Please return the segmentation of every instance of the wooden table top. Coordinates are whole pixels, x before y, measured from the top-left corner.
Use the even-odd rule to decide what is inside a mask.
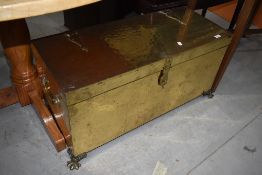
[[[101,0],[0,0],[0,21],[5,21],[22,18],[41,15],[54,12],[60,11],[77,7],[89,4],[100,1]]]

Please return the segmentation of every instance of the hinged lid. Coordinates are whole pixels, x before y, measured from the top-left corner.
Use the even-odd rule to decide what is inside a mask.
[[[178,64],[208,53],[228,45],[230,41],[230,36],[221,28],[199,15],[185,13],[185,9],[176,9],[174,10],[162,11],[150,14],[130,18],[102,25],[92,27],[35,40],[33,42],[39,53],[42,57],[48,68],[63,90],[66,95],[68,105],[76,104],[87,99],[157,72],[161,71],[167,61],[167,57],[171,59],[169,68]]]

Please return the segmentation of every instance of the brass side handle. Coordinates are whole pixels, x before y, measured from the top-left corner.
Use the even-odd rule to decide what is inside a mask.
[[[49,81],[46,77],[43,77],[42,81],[44,93],[49,100],[50,98],[50,101],[54,104],[59,104],[61,101],[60,95],[55,95],[52,93]]]

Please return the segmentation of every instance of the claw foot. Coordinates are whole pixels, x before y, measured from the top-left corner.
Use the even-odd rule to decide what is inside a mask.
[[[67,167],[71,170],[78,170],[81,166],[82,165],[78,162],[73,160],[67,162]]]
[[[207,90],[209,91],[205,91],[201,94],[204,96],[206,96],[211,99],[212,97],[213,99],[214,95],[212,91],[213,90]]]
[[[74,156],[73,152],[72,154],[72,149],[69,148],[67,151],[69,155],[71,160],[67,162],[67,167],[71,170],[78,170],[81,166],[81,164],[79,162],[83,159],[87,157],[87,153],[83,153],[77,156]]]

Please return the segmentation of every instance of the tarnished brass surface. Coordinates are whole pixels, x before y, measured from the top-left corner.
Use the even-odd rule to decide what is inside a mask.
[[[69,119],[74,156],[89,151],[173,109],[202,94],[202,92],[210,89],[220,64],[226,48],[231,38],[223,29],[196,14],[184,14],[184,9],[174,11],[159,12],[80,30],[77,30],[77,39],[69,40],[66,34],[62,34],[33,41],[35,45],[50,71],[64,92],[69,113]],[[89,49],[83,50],[82,45]]]
[[[57,35],[34,41],[34,44],[55,78],[63,89],[67,96],[68,104],[74,104],[87,99],[97,94],[84,89],[89,85],[97,83],[113,77],[165,59],[165,55],[171,55],[173,59],[174,64],[190,59],[217,49],[226,45],[230,39],[226,32],[221,28],[209,21],[196,14],[192,14],[192,19],[184,23],[184,9],[174,11],[159,12],[131,18],[106,24],[83,29],[76,31],[78,35],[78,40],[88,48],[88,52],[84,51],[77,45],[69,40],[66,34]],[[220,33],[222,37],[218,39],[213,37]],[[153,71],[160,71],[163,67],[163,63],[158,69]],[[183,46],[179,46],[176,42],[182,42]],[[179,57],[180,54],[188,56]],[[120,82],[117,86],[121,86]],[[162,47],[166,48],[163,51]],[[71,94],[77,94],[76,96]]]
[[[179,65],[173,67],[169,73],[169,81],[164,88],[163,88],[157,84],[159,73],[153,74],[144,78],[107,92],[77,104],[69,106],[69,112],[74,155],[89,151],[147,122],[173,109],[202,94],[202,92],[210,89],[226,48],[223,48]]]
[[[67,104],[72,105],[91,98],[106,92],[111,89],[118,88],[116,87],[122,86],[128,83],[152,74],[157,72],[159,73],[163,68],[165,64],[165,59],[163,58],[156,62],[151,63],[135,69],[129,71],[116,76],[105,79],[81,88],[66,92]],[[186,61],[213,51],[219,48],[224,47],[229,44],[231,38],[226,36],[222,38],[209,43],[207,43],[175,55],[171,56],[172,60],[172,66],[175,65],[180,64]]]

